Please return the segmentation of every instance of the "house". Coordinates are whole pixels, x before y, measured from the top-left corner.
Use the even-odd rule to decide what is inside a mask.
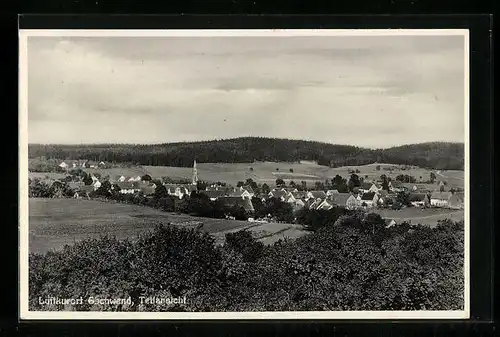
[[[246,191],[249,196],[250,196],[250,198],[254,196],[255,194],[255,193],[252,187],[248,185],[244,186],[241,186],[240,189],[242,191]]]
[[[299,191],[295,192],[291,192],[291,193],[295,199],[305,199],[307,194],[307,192],[305,191]]]
[[[242,207],[246,210],[245,211],[249,213],[254,211],[254,208],[251,200],[246,198],[224,196],[217,199],[220,200],[225,207]]]
[[[296,199],[294,204],[293,205],[294,209],[296,210],[301,209],[305,207],[305,200],[301,199]]]
[[[360,197],[359,201],[361,202],[361,206],[369,208],[376,206],[379,198],[377,193],[373,192],[367,192],[369,193],[365,193]]]
[[[205,195],[212,201],[214,201],[221,197],[225,195],[224,191],[212,190],[205,190],[199,192]]]
[[[187,184],[180,185],[172,184],[164,184],[168,194],[171,195],[178,197],[180,199],[187,195],[190,196],[192,192],[197,190],[197,188],[195,185]]]
[[[448,207],[452,209],[464,209],[464,202],[463,193],[454,193],[449,197],[448,202]]]
[[[358,195],[357,197],[352,194],[351,194],[346,201],[345,206],[347,209],[352,210],[359,208],[361,205],[361,199]]]
[[[326,194],[328,197],[336,194],[339,194],[338,190],[328,190],[326,193]]]
[[[323,202],[323,200],[319,198],[318,198],[314,200],[315,201],[311,203],[313,204],[310,204],[309,208],[312,209],[318,209],[319,207]]]
[[[269,195],[270,198],[276,198],[280,200],[284,201],[288,193],[286,190],[280,189],[274,189],[270,191],[268,195]]]
[[[325,192],[323,191],[310,191],[306,193],[306,198],[311,198],[315,200],[318,199],[322,199],[322,200],[326,198],[327,196]]]
[[[378,193],[381,188],[380,188],[374,183],[373,182],[371,186],[368,190],[369,193]]]
[[[63,161],[63,162],[59,164],[59,168],[60,167],[64,169],[68,169],[69,165],[68,167],[68,164]]]
[[[315,209],[322,210],[329,210],[333,208],[333,202],[332,202],[327,199],[326,199],[321,202],[321,204]]]
[[[409,199],[412,206],[417,207],[427,207],[430,205],[430,201],[427,194],[423,193],[412,193],[411,195],[410,193]]]
[[[226,195],[224,196],[234,197],[247,198],[251,199],[252,196],[247,190],[243,189],[237,189],[224,194]]]
[[[298,192],[298,189],[293,187],[286,187],[288,188],[284,188],[284,190],[290,193],[293,193]]]
[[[431,194],[430,201],[431,206],[436,207],[448,207],[448,201],[450,198],[452,194],[451,192],[438,192],[436,191]]]
[[[241,192],[245,193],[245,197],[247,197],[252,198],[255,194],[254,190],[253,190],[252,186],[247,185],[245,186],[241,186],[240,189]]]
[[[390,181],[389,183],[389,187],[390,191],[394,192],[396,193],[404,190],[404,184],[398,181]]]
[[[285,196],[284,201],[291,204],[294,204],[296,201],[297,200],[292,193],[289,193]]]
[[[97,181],[94,181],[93,186],[94,190],[96,190],[100,187],[101,187],[102,184],[101,183],[99,180],[95,180]]]
[[[141,191],[141,187],[139,183],[135,182],[131,182],[125,181],[127,182],[119,182],[116,184],[120,189],[120,191],[119,192],[123,194],[133,194],[137,192]]]
[[[122,177],[121,175],[118,179],[118,182],[125,182],[126,178],[126,177],[122,175]]]
[[[359,190],[365,193],[369,191],[373,184],[374,183],[367,182],[363,182],[362,182],[360,187],[359,185]]]
[[[398,223],[393,219],[387,219],[383,220],[385,221],[385,227],[388,228],[389,228],[396,225]]]
[[[347,201],[352,195],[353,194],[347,193],[337,193],[333,198],[333,203],[339,206],[346,207]]]
[[[100,162],[99,162],[98,166],[105,166],[106,164],[102,161]]]

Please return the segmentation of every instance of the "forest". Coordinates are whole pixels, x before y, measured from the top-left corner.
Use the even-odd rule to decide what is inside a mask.
[[[363,165],[377,162],[390,164],[418,166],[424,168],[442,170],[464,170],[464,143],[435,142],[398,146],[385,149],[372,149],[346,145],[341,145],[310,141],[256,137],[245,137],[231,139],[207,141],[158,144],[91,144],[75,145],[29,144],[29,158],[40,158],[64,160],[69,159],[77,159],[115,163],[128,163],[136,165],[191,167],[194,158],[200,163],[249,163],[257,161],[292,162],[297,162],[301,160],[309,160],[316,161],[321,165],[333,167]]]

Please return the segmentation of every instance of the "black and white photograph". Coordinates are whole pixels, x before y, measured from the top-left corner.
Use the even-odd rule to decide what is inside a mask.
[[[424,319],[469,318],[469,143],[468,30],[20,30],[19,100],[20,160],[20,318],[39,319]]]

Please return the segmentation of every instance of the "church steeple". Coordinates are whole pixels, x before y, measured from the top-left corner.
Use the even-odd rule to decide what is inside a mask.
[[[193,167],[192,183],[193,185],[197,185],[198,179],[196,163],[196,160],[194,160]]]

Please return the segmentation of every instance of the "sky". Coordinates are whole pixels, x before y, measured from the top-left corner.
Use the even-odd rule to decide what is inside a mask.
[[[80,144],[85,143],[159,143],[221,139],[248,136],[300,139],[373,148],[379,148],[431,141],[464,142],[464,36],[403,36],[228,37],[28,37],[28,135],[30,143]]]

